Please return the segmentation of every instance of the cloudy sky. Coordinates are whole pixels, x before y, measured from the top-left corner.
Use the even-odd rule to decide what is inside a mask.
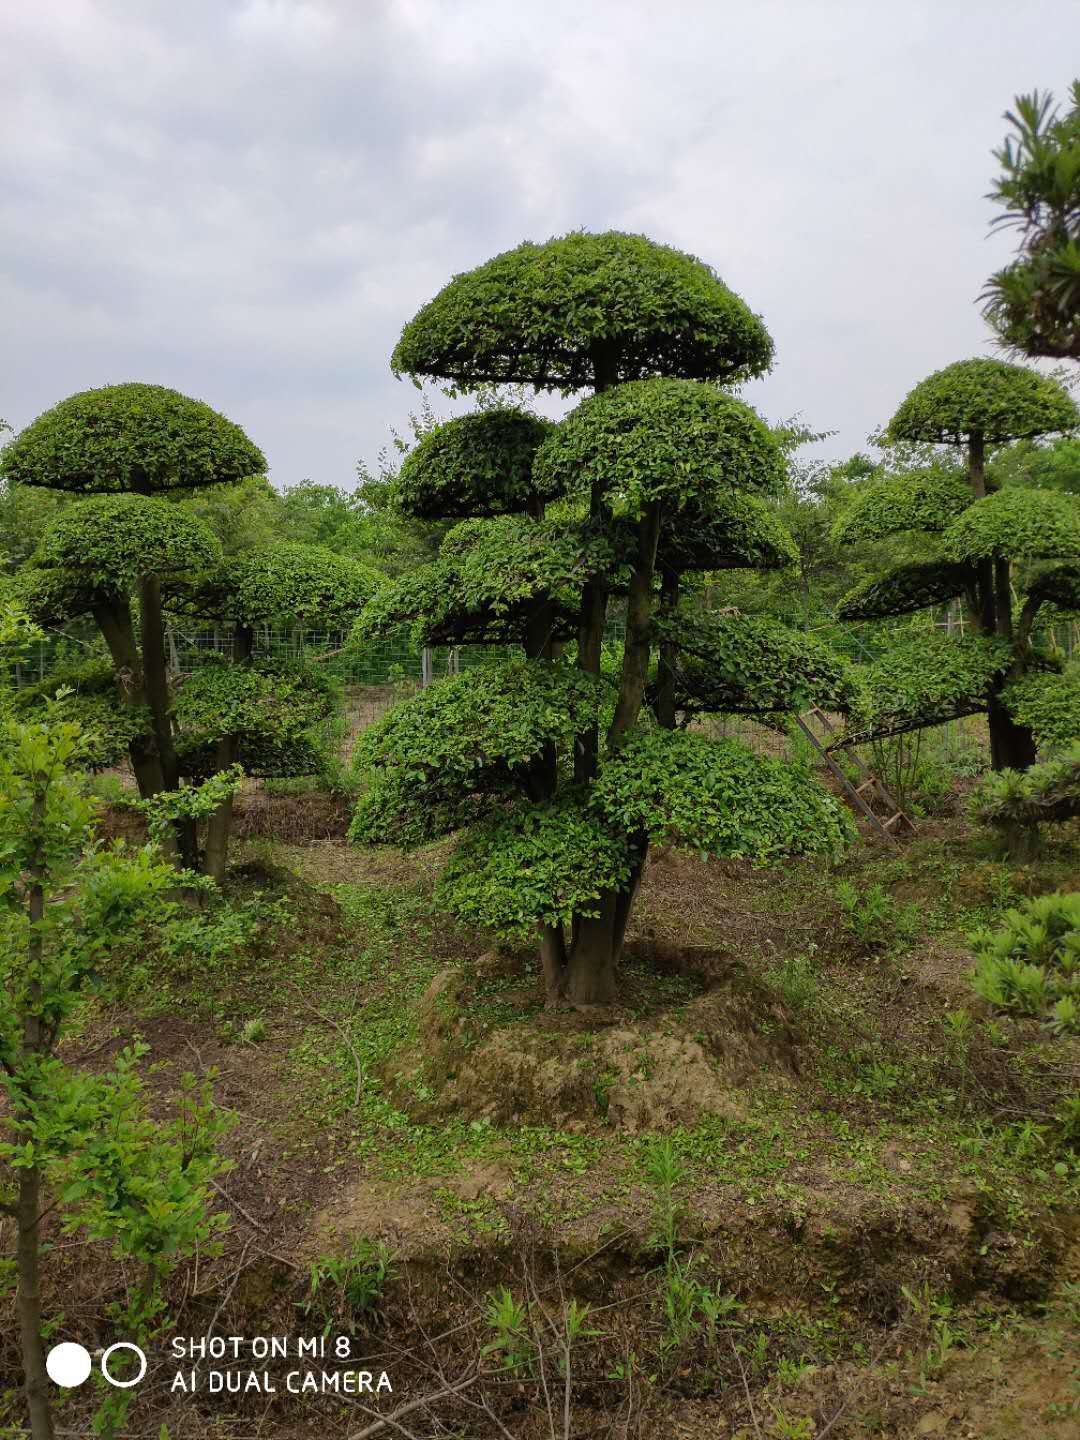
[[[580,228],[637,230],[702,256],[764,317],[777,343],[777,367],[745,394],[771,420],[794,415],[837,434],[826,449],[840,456],[861,445],[917,378],[947,362],[989,349],[975,300],[985,277],[1009,251],[1008,236],[987,237],[992,156],[1014,93],[1040,86],[1064,93],[1080,48],[1080,18],[1071,0],[514,0],[41,0],[1,7],[0,170],[0,413],[18,428],[68,392],[129,378],[166,383],[211,402],[246,427],[268,455],[277,485],[305,478],[351,486],[358,457],[373,458],[419,397],[389,373],[388,358],[403,322],[451,276],[516,243]]]

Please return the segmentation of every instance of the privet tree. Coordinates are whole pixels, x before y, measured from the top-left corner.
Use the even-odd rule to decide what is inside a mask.
[[[990,194],[1003,211],[996,223],[1015,227],[1021,235],[1017,258],[989,279],[984,295],[986,317],[1006,347],[1030,356],[1080,359],[1080,83],[1071,86],[1071,106],[1062,113],[1055,107],[1052,94],[1037,92],[1017,98],[1015,112],[1006,113],[1012,132],[994,155],[1002,168]]]
[[[188,494],[202,487],[236,482],[265,471],[266,460],[241,429],[204,404],[161,386],[131,383],[82,392],[67,398],[32,422],[1,454],[0,473],[10,481],[88,496],[83,504],[62,513],[43,540],[43,562],[65,577],[54,582],[75,605],[86,599],[109,647],[124,703],[149,711],[149,728],[132,746],[132,761],[143,796],[178,787],[179,765],[171,722],[161,600],[162,575],[208,569],[217,559],[217,544],[207,527],[162,497]],[[194,836],[190,822],[178,825],[179,857],[190,866],[194,861]],[[140,638],[136,641],[131,601],[137,599]]]
[[[538,932],[547,993],[583,1003],[611,1002],[631,904],[650,840],[670,840],[715,853],[768,857],[790,850],[835,851],[846,833],[841,808],[806,776],[735,745],[673,730],[671,652],[660,687],[667,724],[659,727],[646,704],[663,577],[714,563],[773,563],[792,549],[764,502],[780,485],[784,462],[775,438],[752,411],[719,388],[767,369],[773,346],[759,319],[700,261],[637,236],[577,233],[541,245],[525,244],[454,280],[406,326],[391,363],[396,372],[441,379],[465,391],[496,384],[591,394],[555,428],[519,410],[491,410],[449,422],[422,440],[401,468],[398,503],[410,514],[466,518],[446,535],[437,560],[374,597],[358,624],[363,637],[413,618],[418,637],[430,642],[516,644],[525,653],[430,685],[361,737],[357,759],[370,777],[351,829],[359,842],[415,843],[465,830],[441,881],[443,901],[461,916],[523,938]],[[625,631],[612,671],[601,664],[610,600],[625,595]],[[669,578],[663,604],[673,611],[678,589]]]
[[[965,714],[988,714],[993,768],[1027,769],[1037,757],[1034,733],[1009,701],[1011,689],[1023,676],[1048,664],[1032,644],[1033,631],[1044,608],[1067,582],[1080,552],[1080,505],[1070,495],[1015,486],[993,491],[987,484],[986,448],[1070,428],[1080,421],[1075,405],[1059,384],[1030,370],[987,358],[953,364],[914,387],[889,424],[891,439],[957,447],[966,458],[966,475],[933,467],[871,483],[840,520],[835,536],[848,545],[904,531],[918,531],[929,537],[926,557],[863,584],[845,598],[838,611],[843,620],[869,620],[910,615],[960,597],[965,604],[971,631],[961,640],[923,633],[893,645],[868,671],[864,704],[848,725],[847,744],[942,723]],[[1022,598],[1018,611],[1013,602],[1017,585]]]
[[[233,625],[231,655],[201,666],[177,685],[174,704],[180,774],[199,781],[239,764],[246,774],[259,778],[282,778],[320,773],[330,760],[320,732],[339,704],[334,686],[315,664],[284,663],[256,654],[256,636],[261,626],[283,617],[335,631],[347,629],[377,587],[380,578],[362,563],[315,546],[286,543],[243,552],[200,576],[179,575],[165,583],[164,602],[169,611]],[[202,869],[218,881],[225,877],[234,798],[228,792],[207,822]]]

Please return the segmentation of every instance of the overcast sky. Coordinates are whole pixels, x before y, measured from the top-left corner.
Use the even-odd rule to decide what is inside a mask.
[[[1002,113],[1018,91],[1047,86],[1063,96],[1080,50],[1080,8],[1067,0],[548,0],[9,0],[1,12],[0,301],[4,329],[0,413],[18,428],[68,392],[129,378],[169,384],[206,400],[243,425],[267,453],[278,486],[303,479],[352,486],[356,459],[373,458],[419,398],[410,383],[392,378],[387,359],[404,322],[452,276],[515,244],[579,228],[636,230],[701,256],[765,319],[778,347],[775,371],[745,394],[771,420],[793,416],[838,433],[826,448],[839,456],[861,446],[917,379],[949,361],[992,350],[975,301],[985,277],[1009,252],[1008,236],[988,238],[991,150],[1004,136]]]

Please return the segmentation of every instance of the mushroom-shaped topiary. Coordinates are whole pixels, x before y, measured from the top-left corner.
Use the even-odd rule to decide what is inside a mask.
[[[783,487],[784,459],[778,442],[750,408],[705,381],[736,381],[767,369],[773,346],[759,320],[700,261],[635,236],[574,234],[541,246],[526,244],[453,281],[406,326],[392,362],[397,371],[449,380],[462,389],[509,382],[570,392],[590,386],[596,391],[549,432],[527,462],[490,414],[454,421],[423,442],[404,471],[399,502],[429,516],[473,515],[446,535],[437,563],[373,597],[356,629],[368,636],[411,617],[427,640],[523,642],[526,655],[478,678],[474,672],[407,702],[359,750],[371,775],[351,833],[356,840],[418,843],[450,828],[465,831],[439,890],[444,903],[464,918],[520,935],[537,934],[548,995],[590,1004],[615,998],[615,970],[651,833],[652,791],[632,807],[635,766],[626,762],[610,820],[597,810],[600,778],[644,729],[678,771],[679,734],[657,726],[644,707],[658,591],[685,569],[786,564],[794,546],[766,501]],[[686,843],[725,847],[764,772],[729,765],[722,793],[730,825],[678,825]],[[627,593],[627,619],[617,684],[599,673],[608,602],[612,593]],[[838,826],[815,824],[803,833],[793,812],[782,845],[830,851]],[[558,646],[576,628],[576,669],[557,659]],[[690,812],[693,797],[682,791],[680,817]],[[829,815],[837,802],[824,793],[820,802]],[[676,721],[657,700],[666,727]]]
[[[891,439],[968,446],[974,436],[985,445],[1070,430],[1080,423],[1076,405],[1059,383],[1026,367],[988,358],[975,358],[951,364],[919,383],[901,404],[887,428]]]
[[[22,483],[91,496],[150,497],[239,481],[266,471],[265,457],[237,425],[202,403],[163,386],[133,383],[103,387],[71,396],[34,420],[0,455],[0,475]],[[117,674],[122,685],[129,674],[137,674],[152,718],[153,731],[135,770],[143,796],[178,787],[179,767],[171,725],[160,588],[162,573],[175,573],[179,565],[162,572],[131,556],[125,563],[124,574],[137,567],[142,650]],[[178,857],[186,864],[194,864],[194,827],[190,821],[177,821]],[[124,646],[135,648],[128,611]],[[133,510],[128,525],[137,526]]]
[[[183,577],[163,586],[163,597],[167,610],[217,620],[231,620],[236,626],[234,652],[239,659],[251,652],[254,627],[283,617],[302,624],[317,624],[331,632],[349,627],[383,582],[381,575],[362,562],[321,547],[285,541],[276,545],[254,548],[228,558],[222,565],[195,577]]]
[[[139,718],[149,717],[152,723],[140,732],[129,734],[129,756],[142,794],[149,796],[166,787],[158,727],[155,723],[155,704],[167,706],[163,656],[156,692],[144,661],[145,638],[142,652],[137,644],[130,595],[148,579],[203,569],[220,561],[220,546],[204,522],[167,500],[147,496],[115,494],[95,496],[60,513],[42,538],[37,565],[29,570],[24,595],[36,615],[55,624],[82,612],[93,614],[112,657],[120,703]],[[172,731],[167,712],[163,718],[171,754]]]
[[[124,492],[148,494],[234,482],[266,471],[265,457],[238,427],[210,407],[164,386],[127,382],[74,394],[39,416],[2,452],[0,473],[10,481],[85,494]]]
[[[634,234],[577,232],[539,244],[527,242],[455,278],[407,324],[390,361],[395,372],[451,380],[465,390],[489,383],[520,383],[567,393],[657,375],[732,382],[764,373],[771,364],[774,346],[759,318],[701,260]]]
[[[969,481],[960,472],[929,468],[908,472],[872,482],[865,486],[834,527],[833,538],[840,544],[862,541],[873,541],[907,531],[931,533],[943,531],[973,500]]]
[[[948,526],[942,538],[945,553],[955,560],[969,563],[987,559],[1074,559],[1080,555],[1080,498],[1064,493],[1012,487],[996,492],[972,504]]]
[[[556,498],[553,490],[538,491],[533,471],[534,454],[554,428],[553,423],[518,409],[499,408],[466,415],[445,423],[425,435],[403,461],[394,486],[399,510],[423,520],[534,511],[545,500]]]
[[[1075,500],[1066,495],[1014,486],[988,493],[985,464],[987,446],[1074,428],[1080,421],[1076,405],[1059,383],[1030,369],[992,359],[971,359],[944,368],[917,385],[899,407],[887,430],[891,439],[966,448],[967,491],[950,472],[920,471],[871,484],[837,525],[835,535],[841,542],[878,538],[903,530],[920,530],[941,538],[925,561],[904,566],[848,595],[840,610],[844,618],[879,618],[910,613],[958,596],[965,597],[970,622],[979,637],[998,640],[1010,650],[1008,663],[993,670],[988,685],[969,690],[967,703],[988,713],[993,768],[1027,768],[1037,757],[1032,730],[1017,721],[1002,700],[1002,688],[1021,677],[1033,663],[1029,640],[1041,606],[1051,601],[1052,580],[1028,592],[1018,624],[1013,622],[1014,561],[1041,558],[1075,559],[1080,552],[1080,517]],[[927,706],[916,712],[948,718],[951,706]],[[863,724],[860,734],[874,733]]]
[[[844,596],[837,608],[837,617],[844,621],[865,620],[904,616],[972,593],[974,578],[970,565],[945,561],[931,561],[925,563],[900,566],[880,577],[871,577]]]
[[[380,585],[380,577],[359,561],[316,546],[286,543],[243,552],[200,576],[165,585],[164,596],[169,609],[233,623],[232,665],[214,665],[183,685],[174,711],[184,733],[181,761],[194,774],[205,770],[211,758],[216,771],[227,771],[236,763],[255,776],[284,778],[321,771],[327,758],[313,736],[315,724],[325,719],[336,700],[327,680],[312,667],[276,665],[261,657],[252,662],[256,627],[280,617],[319,623],[329,629],[346,629]],[[232,817],[231,793],[207,821],[204,869],[218,880],[225,874]]]

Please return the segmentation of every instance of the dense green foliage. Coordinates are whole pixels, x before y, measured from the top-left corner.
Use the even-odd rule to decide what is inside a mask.
[[[1030,577],[1026,592],[1032,599],[1052,605],[1065,612],[1080,612],[1080,564],[1043,567]]]
[[[422,844],[476,819],[486,801],[529,789],[529,778],[552,745],[565,744],[575,733],[596,720],[605,697],[605,682],[564,663],[514,659],[434,682],[413,699],[398,705],[360,737],[353,760],[358,773],[375,772],[356,810],[350,835],[359,841],[407,846]]]
[[[126,756],[130,743],[149,729],[149,718],[144,706],[121,705],[113,668],[104,662],[92,660],[53,672],[39,682],[21,687],[12,697],[16,713],[27,718],[38,717],[45,708],[55,720],[79,726],[79,762],[90,771],[118,765]]]
[[[40,549],[40,564],[64,569],[85,577],[95,587],[129,588],[144,576],[203,570],[215,564],[220,557],[219,545],[209,529],[180,506],[156,497],[126,494],[95,496],[61,513],[46,532]]]
[[[972,491],[962,473],[931,468],[875,479],[860,487],[851,505],[842,512],[834,527],[833,537],[839,543],[876,540],[907,530],[932,532],[943,531],[972,501]]]
[[[704,500],[713,487],[778,495],[783,486],[784,464],[782,451],[774,435],[748,406],[721,391],[687,380],[655,378],[620,385],[582,401],[551,434],[537,454],[534,470],[541,484],[563,493],[600,491],[618,514],[636,515],[649,502],[662,499],[676,509],[692,500]]]
[[[142,493],[186,489],[238,481],[266,470],[266,459],[240,428],[206,405],[161,386],[129,382],[74,394],[44,413],[22,431],[0,456],[0,473],[10,481],[56,489],[92,493],[128,491]]]
[[[1033,731],[1040,751],[1054,751],[1080,740],[1080,665],[1074,665],[1063,674],[1043,672],[1032,673],[1009,685],[1003,693],[1003,699],[1013,718]]]
[[[796,545],[773,505],[756,494],[718,490],[703,497],[695,497],[674,512],[667,511],[661,521],[656,558],[657,569],[662,573],[734,568],[781,569],[794,564],[799,557]]]
[[[972,815],[982,823],[994,826],[1003,831],[1018,828],[1033,830],[1041,823],[1066,821],[1080,814],[1080,745],[1075,745],[1057,758],[1036,764],[1024,772],[1008,769],[985,777],[972,797]]]
[[[1074,558],[1080,554],[1080,499],[1053,491],[1036,491],[1011,487],[977,500],[947,528],[941,541],[946,553],[955,560],[970,562],[999,555],[1011,558]]]
[[[1073,82],[1070,107],[1061,114],[1048,92],[1017,97],[1015,112],[1006,113],[1013,132],[994,155],[1002,168],[990,195],[1004,208],[998,222],[1018,227],[1021,237],[1018,258],[991,277],[984,292],[986,317],[1005,344],[1028,355],[1080,359],[1080,237],[1076,223],[1080,214],[1080,82]]]
[[[975,582],[970,566],[944,561],[929,561],[920,564],[902,565],[880,577],[869,577],[842,599],[837,609],[837,616],[843,620],[867,620],[911,614],[926,608],[942,604],[971,592]]]
[[[1028,368],[984,357],[952,363],[919,383],[904,400],[889,423],[889,434],[894,440],[954,444],[965,443],[974,433],[990,444],[1072,429],[1080,422],[1076,405],[1059,383]]]
[[[894,644],[863,671],[864,695],[852,713],[841,744],[858,744],[871,738],[898,734],[986,710],[988,692],[1008,667],[1012,649],[1005,640],[979,636],[952,638],[925,628]]]
[[[332,631],[349,625],[378,587],[381,578],[370,566],[357,559],[311,545],[286,542],[242,552],[208,574],[189,579],[182,577],[164,588],[166,607],[177,612],[228,620],[250,627],[276,620],[305,623]]]
[[[540,244],[526,242],[455,278],[405,326],[391,361],[395,373],[447,379],[466,390],[487,383],[518,383],[570,393],[594,384],[596,360],[611,356],[614,381],[630,381],[658,374],[731,382],[763,373],[771,365],[773,345],[761,322],[704,262],[635,234],[577,232]]]
[[[331,681],[315,668],[260,659],[240,665],[208,661],[177,685],[173,709],[179,732],[179,750],[183,774],[203,779],[216,770],[215,748],[218,741],[228,736],[235,742],[234,758],[250,776],[275,777],[316,774],[324,769],[329,755],[318,731],[335,710],[337,697]]]
[[[1006,913],[1003,923],[996,931],[983,927],[970,937],[977,959],[972,981],[975,991],[997,1009],[1041,1018],[1058,1031],[1080,1033],[1080,893],[1057,893],[1026,900]]]
[[[553,499],[558,492],[550,488],[538,488],[539,477],[533,473],[534,453],[554,428],[552,423],[521,410],[498,408],[468,414],[439,426],[421,438],[402,463],[396,481],[396,500],[401,512],[422,519],[482,516],[523,512],[531,499]]]
[[[99,600],[114,604],[124,599],[124,589],[116,584],[95,585],[92,580],[76,571],[28,564],[22,567],[13,578],[8,588],[8,594],[38,625],[56,627],[88,613]]]
[[[688,713],[741,713],[768,716],[786,712],[799,712],[812,703],[834,711],[847,712],[856,701],[858,682],[857,672],[825,643],[770,617],[707,612],[687,603],[672,617],[657,623],[661,638],[671,639],[677,645],[676,680],[678,707]]]
[[[759,756],[736,740],[714,740],[698,734],[642,726],[631,735],[617,753],[603,763],[593,801],[606,820],[632,833],[641,829],[655,842],[682,846],[705,854],[768,861],[786,854],[807,853],[838,857],[853,837],[855,829],[845,808],[810,775],[780,760]]]
[[[535,804],[521,802],[509,810],[497,810],[462,835],[440,878],[437,897],[457,917],[521,941],[532,938],[538,924],[569,924],[574,916],[597,915],[601,893],[628,883],[632,861],[624,832],[607,824],[585,804],[586,796],[569,787],[551,801]]]
[[[574,615],[582,584],[592,574],[613,562],[614,544],[602,536],[587,536],[579,527],[556,520],[537,522],[514,515],[492,519],[463,521],[446,534],[437,560],[387,585],[373,596],[355,625],[354,640],[362,641],[393,632],[410,619],[416,621],[414,635],[419,644],[519,642],[534,605],[549,596],[555,605],[554,632],[561,639],[573,633]]]

